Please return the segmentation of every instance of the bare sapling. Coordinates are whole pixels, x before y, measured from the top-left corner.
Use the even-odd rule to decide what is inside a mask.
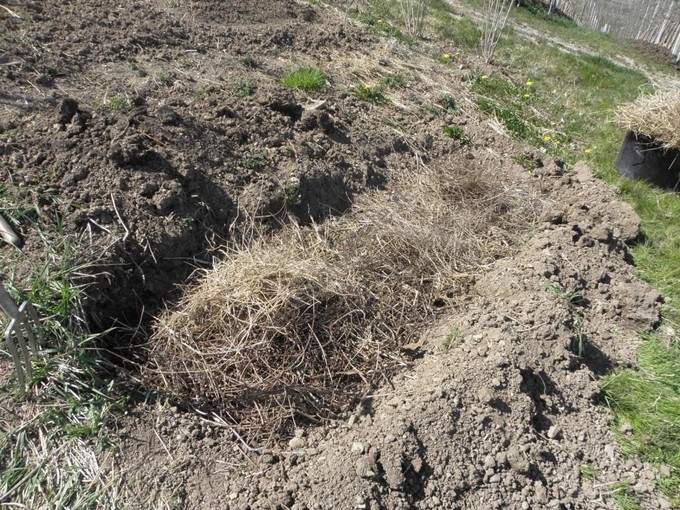
[[[399,0],[401,10],[402,18],[404,22],[407,34],[416,37],[422,36],[425,18],[429,9],[432,0]]]
[[[486,0],[484,12],[484,21],[480,43],[482,56],[488,64],[492,59],[503,29],[507,22],[514,0]]]

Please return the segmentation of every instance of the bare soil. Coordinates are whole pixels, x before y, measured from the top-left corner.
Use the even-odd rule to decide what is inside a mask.
[[[162,0],[124,2],[75,0],[68,2],[4,2],[20,19],[0,9],[0,179],[7,193],[35,206],[37,218],[60,218],[61,229],[47,236],[73,236],[83,259],[98,263],[86,308],[93,326],[147,323],[148,315],[172,304],[196,267],[211,267],[216,247],[240,235],[245,218],[257,217],[266,227],[276,228],[276,216],[291,213],[302,226],[349,210],[356,196],[377,188],[389,193],[395,174],[417,171],[424,164],[453,171],[468,166],[491,174],[500,186],[537,203],[538,216],[525,218],[524,233],[506,241],[506,257],[481,265],[443,309],[412,353],[405,353],[400,374],[357,400],[342,416],[321,425],[298,424],[292,435],[254,443],[214,413],[188,412],[184,405],[137,404],[121,420],[114,452],[99,459],[105,473],[120,476],[130,508],[328,509],[457,508],[617,508],[614,482],[626,482],[647,509],[671,507],[653,488],[658,472],[636,459],[624,459],[611,430],[611,415],[603,402],[598,380],[616,367],[632,366],[639,333],[657,327],[662,296],[635,277],[629,247],[639,236],[639,219],[611,188],[594,178],[585,163],[567,170],[562,163],[531,153],[537,168],[528,171],[512,161],[520,152],[498,126],[475,110],[465,91],[471,57],[455,55],[455,65],[445,67],[430,58],[442,52],[432,40],[423,54],[374,35],[331,8],[317,8],[287,0],[177,2]],[[32,266],[45,254],[45,244],[28,222],[19,224],[24,256],[3,246],[3,270],[26,286]],[[301,64],[325,68],[329,82],[323,90],[308,94],[282,88],[279,77]],[[397,73],[406,77],[406,87],[386,90],[390,103],[378,106],[359,100],[349,89]],[[473,143],[467,146],[442,134],[442,126],[454,123],[464,126]],[[437,102],[441,93],[452,92],[461,110],[447,113]],[[147,338],[143,327],[131,344],[110,346],[125,352]],[[252,96],[239,93],[245,80],[253,86]]]

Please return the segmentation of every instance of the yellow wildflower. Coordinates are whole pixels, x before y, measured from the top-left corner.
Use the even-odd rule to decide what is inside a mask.
[[[588,148],[584,150],[585,154],[590,154],[592,152],[590,148]]]
[[[447,63],[449,63],[451,60],[451,55],[447,53],[443,53],[441,57],[442,62]]]
[[[383,20],[382,19],[378,19],[377,22],[378,25],[382,25],[383,24]]]
[[[483,80],[485,80],[489,77],[485,74],[481,76],[482,81]]]
[[[526,84],[526,86],[531,87],[533,84],[533,82],[531,81],[527,81]]]
[[[553,139],[552,138],[550,135],[545,135],[544,137],[544,141],[549,142]]]
[[[526,93],[524,94],[523,95],[524,98],[529,98],[530,96],[530,94]]]

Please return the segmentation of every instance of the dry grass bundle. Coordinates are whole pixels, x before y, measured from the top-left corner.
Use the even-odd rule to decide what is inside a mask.
[[[301,417],[318,422],[344,409],[358,392],[384,380],[394,369],[405,363],[399,347],[413,341],[445,301],[457,295],[470,270],[498,255],[506,248],[518,224],[527,224],[527,201],[514,192],[499,190],[498,180],[472,172],[455,174],[449,170],[445,173],[428,172],[401,180],[398,193],[362,196],[351,214],[305,230],[291,224],[275,235],[225,253],[225,259],[213,269],[205,272],[196,286],[189,288],[179,305],[159,319],[150,346],[147,380],[182,398],[216,410],[251,435],[279,429]]]
[[[631,131],[655,139],[664,149],[680,149],[680,89],[673,89],[669,90],[661,90],[652,95],[640,97],[636,102],[621,106],[617,111],[617,120],[622,126]]]

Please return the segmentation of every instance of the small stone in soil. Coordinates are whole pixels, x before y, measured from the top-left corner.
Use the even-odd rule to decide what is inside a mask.
[[[558,426],[554,425],[549,428],[549,429],[547,433],[547,437],[551,439],[555,439],[560,435],[561,431],[561,430]]]

